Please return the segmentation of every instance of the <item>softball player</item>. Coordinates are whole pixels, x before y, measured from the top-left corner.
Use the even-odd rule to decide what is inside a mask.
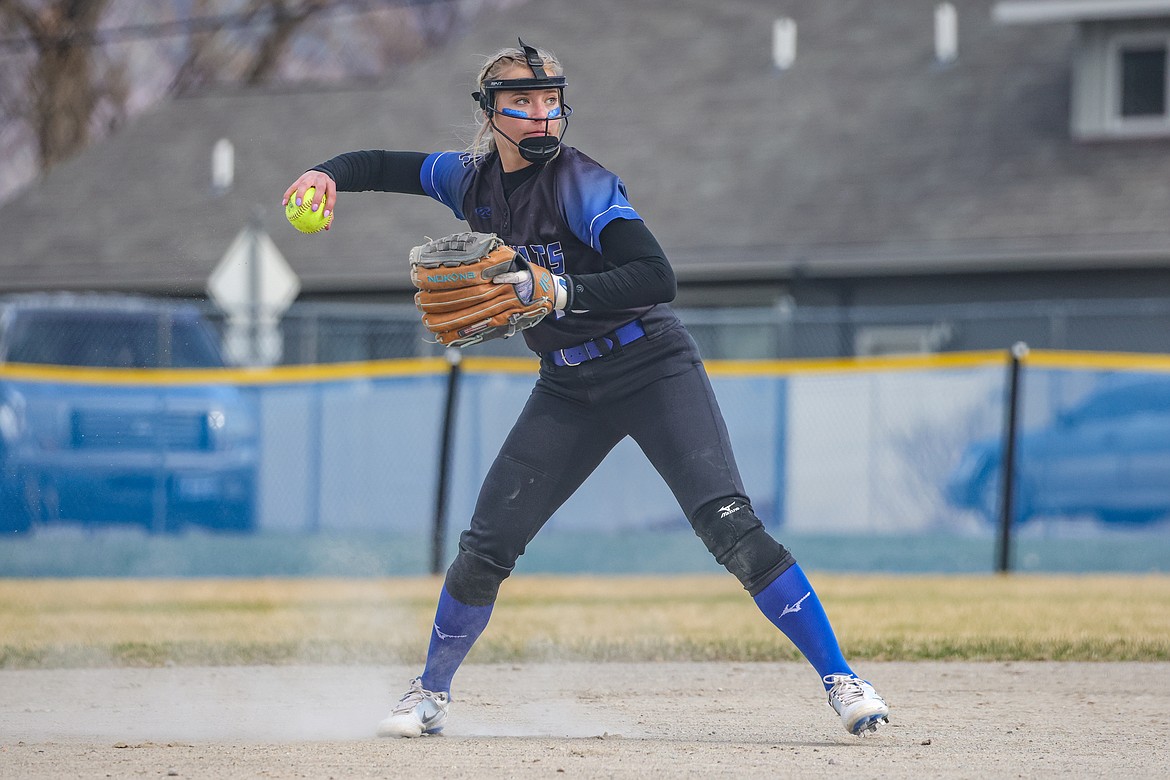
[[[377,730],[381,736],[414,737],[441,731],[447,718],[453,676],[489,620],[499,587],[538,530],[623,438],[631,436],[669,486],[696,533],[719,562],[738,578],[765,616],[795,644],[820,675],[830,703],[850,733],[860,735],[887,721],[888,706],[868,682],[857,677],[845,660],[819,599],[792,554],[768,534],[754,513],[736,465],[723,420],[696,345],[667,303],[676,295],[675,275],[659,244],[628,200],[623,181],[581,152],[561,143],[572,110],[563,101],[566,80],[555,56],[522,43],[488,58],[477,77],[480,130],[466,152],[361,151],[342,154],[301,175],[285,192],[284,203],[316,187],[313,207],[333,211],[338,191],[382,191],[431,196],[478,232],[497,234],[525,258],[552,270],[557,288],[555,311],[522,335],[540,359],[539,376],[530,397],[490,469],[439,596],[425,667]],[[507,275],[523,296],[532,279],[527,271]]]

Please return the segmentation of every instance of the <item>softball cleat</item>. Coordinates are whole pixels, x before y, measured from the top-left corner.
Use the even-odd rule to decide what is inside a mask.
[[[400,737],[404,738],[417,737],[427,734],[438,734],[445,724],[449,705],[449,695],[444,692],[433,692],[422,688],[421,677],[411,681],[410,688],[393,708],[390,714],[378,724],[377,734],[381,737]]]
[[[853,735],[862,736],[867,732],[876,733],[879,723],[888,723],[888,705],[869,682],[850,675],[838,674],[824,676],[824,683],[829,686],[828,695],[828,703],[841,718],[845,729]]]

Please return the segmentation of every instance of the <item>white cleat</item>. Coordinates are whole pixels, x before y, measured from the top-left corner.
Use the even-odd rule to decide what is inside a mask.
[[[387,717],[378,724],[377,734],[381,737],[418,737],[424,734],[435,734],[440,733],[446,721],[449,705],[448,693],[427,691],[421,686],[421,678],[416,678],[410,682],[410,689],[398,702]]]
[[[841,718],[845,729],[853,735],[862,736],[867,732],[876,733],[879,723],[888,723],[889,707],[869,682],[849,675],[838,674],[825,676],[824,682],[830,686],[828,693],[828,703]]]

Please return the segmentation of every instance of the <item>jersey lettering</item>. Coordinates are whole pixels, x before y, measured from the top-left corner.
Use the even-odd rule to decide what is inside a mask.
[[[511,247],[526,261],[534,263],[544,267],[557,274],[565,273],[564,253],[560,241],[545,245],[519,245]]]
[[[553,273],[562,274],[565,272],[565,260],[561,242],[557,241],[547,245],[548,267]]]

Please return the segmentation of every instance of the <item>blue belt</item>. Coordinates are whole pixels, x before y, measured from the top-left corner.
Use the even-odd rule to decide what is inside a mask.
[[[617,346],[625,346],[645,336],[645,331],[640,320],[634,320],[618,328],[605,336],[596,338],[579,345],[545,353],[546,357],[558,366],[574,366],[590,360],[612,354]]]

